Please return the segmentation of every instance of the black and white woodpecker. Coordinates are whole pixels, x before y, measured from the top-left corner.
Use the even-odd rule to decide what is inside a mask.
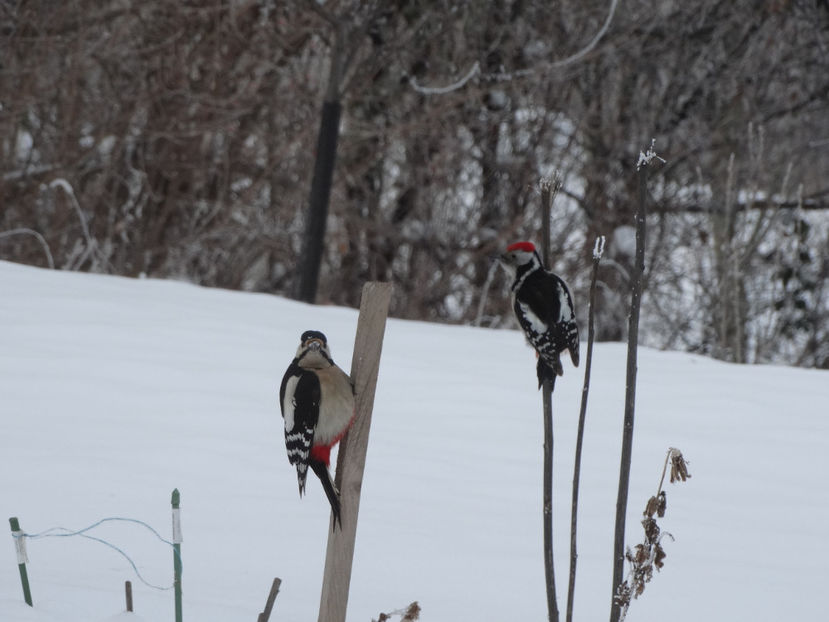
[[[513,278],[511,289],[514,312],[530,344],[538,353],[537,373],[540,388],[544,379],[564,375],[559,355],[567,349],[575,367],[579,365],[579,334],[571,294],[565,282],[557,275],[544,268],[539,253],[531,242],[522,241],[511,244],[499,258],[501,264]]]
[[[290,463],[296,466],[300,497],[304,493],[308,467],[318,476],[331,506],[335,525],[341,524],[340,511],[340,497],[329,472],[330,454],[332,447],[342,439],[353,421],[355,405],[353,385],[348,375],[334,363],[324,333],[317,331],[307,331],[302,334],[296,354],[282,380],[280,388],[280,406],[284,420],[287,455]]]

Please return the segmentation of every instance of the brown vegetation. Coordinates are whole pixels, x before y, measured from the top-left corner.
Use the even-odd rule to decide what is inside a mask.
[[[318,301],[357,306],[361,282],[382,279],[396,283],[392,314],[401,317],[469,323],[480,312],[483,325],[504,325],[510,318],[503,295],[479,299],[490,268],[488,256],[510,239],[538,238],[537,180],[559,170],[564,184],[552,231],[552,268],[568,276],[579,300],[586,298],[592,241],[608,235],[608,252],[600,283],[597,330],[599,340],[624,338],[629,257],[623,244],[636,201],[636,153],[653,139],[667,162],[652,185],[653,223],[643,311],[650,345],[690,349],[737,361],[780,361],[829,367],[826,333],[826,237],[808,209],[825,207],[829,164],[829,66],[829,8],[811,0],[753,0],[685,2],[626,2],[617,9],[596,46],[587,46],[608,19],[607,0],[547,2],[497,0],[487,3],[330,0],[323,6],[341,21],[327,21],[313,0],[181,2],[119,0],[58,2],[0,3],[0,258],[48,266],[47,248],[57,268],[184,279],[211,286],[287,294],[294,288],[320,115],[332,62],[342,62],[342,114]]]

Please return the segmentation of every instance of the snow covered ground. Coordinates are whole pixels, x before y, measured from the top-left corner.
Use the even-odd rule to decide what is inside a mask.
[[[357,312],[345,309],[309,306],[273,297],[207,289],[170,281],[139,280],[50,271],[0,261],[0,516],[16,516],[29,534],[59,526],[77,530],[109,516],[142,520],[170,538],[170,493],[177,486],[182,496],[184,620],[199,622],[253,621],[262,609],[273,577],[284,580],[271,620],[313,620],[317,616],[329,517],[327,502],[317,482],[309,482],[307,497],[298,499],[295,475],[285,456],[277,398],[278,384],[304,329],[324,330],[338,364],[349,370]],[[542,423],[532,353],[519,333],[390,320],[387,327],[363,490],[348,619],[363,622],[418,599],[424,621],[546,619],[541,548]],[[829,373],[810,370],[730,365],[686,354],[641,349],[627,542],[640,541],[643,503],[655,492],[668,446],[683,450],[693,479],[667,487],[668,510],[661,526],[673,534],[664,568],[630,609],[629,621],[772,620],[826,620],[824,591],[829,583]],[[0,551],[0,620],[7,622],[173,621],[173,594],[142,585],[127,560],[109,547],[81,537],[35,539],[27,542],[34,609],[23,604],[13,540],[9,532]],[[596,347],[584,452],[576,620],[606,620],[610,597],[611,554],[623,406],[625,345],[601,344]],[[555,395],[555,544],[559,595],[566,593],[570,484],[582,372],[566,365]],[[172,551],[139,524],[110,521],[88,533],[124,550],[150,584],[172,584]],[[136,613],[124,614],[123,581],[132,580]]]

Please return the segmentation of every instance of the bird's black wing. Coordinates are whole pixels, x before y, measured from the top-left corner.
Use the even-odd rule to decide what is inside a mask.
[[[520,296],[528,305],[531,311],[546,324],[551,326],[557,323],[561,312],[558,285],[562,280],[554,274],[538,270],[527,277],[520,290]]]
[[[536,347],[540,336],[545,335],[555,346],[556,352],[563,350],[567,346],[558,339],[556,328],[560,314],[560,298],[558,294],[557,279],[552,275],[539,270],[528,276],[515,298],[515,311],[522,328],[532,344]]]
[[[516,314],[523,329],[532,343],[535,335],[540,335],[542,326],[547,328],[548,345],[539,352],[555,369],[558,374],[561,369],[558,360],[558,353],[568,349],[574,364],[578,366],[579,354],[579,335],[571,295],[565,282],[554,273],[538,271],[527,277],[516,297]],[[523,311],[518,308],[520,298],[526,307]],[[532,315],[539,320],[534,323]],[[527,309],[531,312],[532,316],[527,313]]]
[[[571,294],[565,282],[561,279],[554,275],[557,280],[561,289],[561,297],[564,299],[561,310],[561,316],[562,331],[574,366],[578,367],[579,363],[579,332],[577,323]]]
[[[321,395],[319,379],[315,373],[292,364],[285,373],[280,389],[280,404],[285,422],[285,439],[288,458],[291,464],[296,465],[300,492],[304,492],[304,487],[310,452],[314,437],[314,430],[319,418],[319,411]]]

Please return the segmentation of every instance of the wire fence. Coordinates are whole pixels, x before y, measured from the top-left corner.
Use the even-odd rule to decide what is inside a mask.
[[[13,538],[21,541],[18,546],[18,550],[23,550],[25,555],[25,539],[32,540],[46,538],[56,538],[81,537],[98,542],[117,552],[129,563],[138,579],[146,586],[158,590],[165,591],[173,589],[176,585],[163,586],[155,585],[144,578],[138,568],[136,563],[122,548],[107,540],[87,533],[104,524],[112,522],[132,523],[143,527],[152,533],[158,540],[172,548],[175,556],[181,564],[180,554],[174,542],[165,538],[155,529],[145,522],[134,518],[116,517],[106,517],[80,530],[71,530],[64,527],[55,527],[36,533],[29,533],[18,531],[12,533]]]
[[[180,511],[180,493],[178,489],[174,489],[171,496],[172,516],[172,539],[168,540],[149,524],[138,519],[123,517],[110,517],[104,518],[82,529],[73,530],[62,527],[55,527],[36,533],[27,533],[20,528],[18,517],[10,517],[9,521],[17,555],[17,559],[24,599],[29,606],[34,606],[28,576],[27,565],[29,561],[26,549],[26,541],[47,538],[60,538],[81,537],[100,543],[117,552],[129,563],[140,582],[150,588],[162,591],[174,590],[175,622],[182,622],[182,601],[181,578],[183,566],[181,556],[182,537]],[[106,523],[130,523],[143,527],[152,533],[158,540],[172,548],[174,565],[173,572],[174,580],[172,585],[160,586],[147,581],[140,572],[136,563],[124,549],[105,539],[88,533]],[[126,582],[128,610],[131,610],[132,595],[131,584]]]

